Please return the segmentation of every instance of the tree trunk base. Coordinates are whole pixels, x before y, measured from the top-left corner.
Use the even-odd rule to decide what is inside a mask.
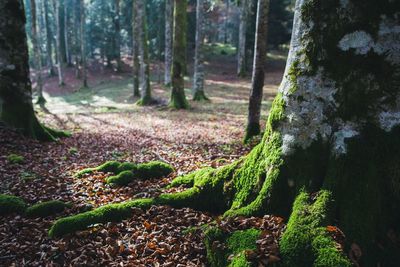
[[[210,101],[210,99],[205,95],[204,91],[196,91],[193,97],[193,101]]]

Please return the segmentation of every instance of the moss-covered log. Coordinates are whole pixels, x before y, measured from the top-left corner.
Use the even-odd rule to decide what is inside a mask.
[[[0,17],[0,114],[0,120],[10,127],[20,130],[25,135],[40,140],[46,141],[67,135],[66,133],[54,131],[42,125],[37,119],[33,108],[31,83],[29,78],[28,49],[25,30],[25,15],[23,5],[21,1],[12,1],[7,0],[0,3],[0,10],[2,14]]]
[[[207,168],[174,180],[172,186],[184,185],[189,188],[184,192],[162,195],[155,199],[147,200],[146,205],[167,204],[177,207],[190,207],[222,213],[226,216],[275,214],[289,219],[288,227],[280,243],[283,266],[349,266],[349,261],[334,245],[333,240],[324,230],[327,225],[335,225],[342,229],[347,237],[345,247],[346,252],[356,245],[361,248],[362,257],[354,259],[362,266],[400,266],[400,252],[397,242],[399,234],[400,201],[400,109],[399,102],[400,53],[395,44],[399,41],[398,19],[400,15],[400,3],[388,0],[381,1],[378,7],[373,0],[366,1],[350,0],[345,1],[329,0],[298,0],[296,4],[293,36],[284,79],[271,109],[263,139],[247,156],[231,164],[218,169]],[[102,222],[107,219],[102,209],[88,214],[62,219],[54,224],[53,229],[82,229],[90,223]],[[140,201],[113,207],[116,211],[125,205],[139,205]],[[69,225],[79,218],[77,226]],[[122,213],[128,217],[132,213]]]

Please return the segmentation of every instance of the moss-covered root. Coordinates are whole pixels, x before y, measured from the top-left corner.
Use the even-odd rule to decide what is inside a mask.
[[[207,256],[209,264],[213,267],[227,266],[234,267],[247,267],[253,266],[253,263],[248,261],[246,257],[246,252],[249,251],[256,250],[257,246],[256,242],[259,238],[261,231],[257,229],[251,229],[236,231],[231,234],[226,234],[217,227],[212,227],[205,231],[205,243],[207,251]],[[233,255],[232,259],[228,261],[229,255]]]
[[[111,176],[106,179],[106,183],[109,184],[113,184],[121,186],[126,185],[133,181],[135,177],[132,171],[126,170],[128,171],[124,171],[114,176]]]
[[[62,212],[67,208],[71,207],[71,203],[66,203],[62,201],[57,200],[54,200],[50,201],[38,203],[26,209],[26,215],[30,217],[45,217],[53,215]]]
[[[103,164],[97,167],[93,168],[87,168],[80,171],[75,174],[76,179],[77,178],[80,178],[84,176],[86,174],[90,174],[96,171],[99,171],[107,173],[108,172],[115,173],[119,173],[120,171],[121,163],[116,161],[108,161]],[[135,166],[137,166],[133,164],[131,167]]]
[[[0,216],[2,216],[13,213],[24,213],[27,207],[26,203],[20,198],[15,196],[9,195],[0,194]]]
[[[66,234],[75,232],[81,230],[85,230],[88,226],[99,223],[113,222],[117,222],[132,216],[132,207],[146,209],[155,203],[153,199],[139,199],[117,204],[111,204],[86,212],[82,213],[72,216],[59,219],[55,222],[49,231],[49,236],[54,238],[55,237],[60,237]]]
[[[311,266],[320,267],[333,267],[342,266],[340,267],[352,266],[349,260],[336,248],[333,240],[328,234],[326,227],[330,219],[330,211],[332,203],[332,199],[331,194],[327,191],[320,191],[317,196],[313,204],[308,193],[301,192],[296,199],[293,206],[293,210],[285,231],[280,242],[280,250],[283,260],[284,266],[297,267],[307,267]]]

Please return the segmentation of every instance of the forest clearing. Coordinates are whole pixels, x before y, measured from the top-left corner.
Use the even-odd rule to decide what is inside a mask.
[[[347,0],[150,0],[1,0],[0,5],[0,77],[0,266],[101,266],[322,267],[396,267],[400,265],[400,5],[399,1]]]

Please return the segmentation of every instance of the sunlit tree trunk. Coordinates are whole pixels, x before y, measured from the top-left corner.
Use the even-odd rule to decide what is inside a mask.
[[[44,104],[46,101],[44,97],[43,96],[43,90],[42,69],[41,54],[39,45],[39,41],[37,29],[38,29],[37,24],[38,19],[37,18],[37,8],[36,1],[34,0],[30,0],[31,6],[31,17],[32,37],[33,53],[36,71],[36,81],[37,85],[36,89],[38,96],[38,101],[37,99],[38,104]]]
[[[138,20],[138,0],[134,0],[136,1],[133,1],[132,20],[133,26],[132,24],[133,36],[133,88],[133,97],[140,97],[140,69],[139,54],[140,24]]]
[[[69,36],[68,31],[69,33],[68,24],[69,26],[68,17],[68,4],[69,4],[68,0],[64,0],[64,16],[63,20],[64,28],[64,37],[66,61],[69,67],[70,66],[72,65],[71,58],[69,42]]]
[[[29,79],[29,73],[27,37],[25,31],[25,16],[23,2],[12,0],[2,0],[0,3],[0,67],[0,120],[7,125],[20,131],[27,136],[41,140],[54,140],[51,130],[41,125],[35,115],[33,108],[32,100],[31,83]]]
[[[60,1],[56,0],[53,0],[53,5],[55,20],[56,28],[56,32],[57,32],[56,36],[57,56],[57,65],[59,82],[59,86],[64,86],[63,66],[61,42],[61,38],[60,21],[61,20],[60,15]]]
[[[86,44],[86,40],[85,23],[86,25],[85,7],[84,0],[80,0],[80,32],[81,52],[81,61],[82,81],[82,85],[83,89],[88,87],[87,76],[87,65]]]
[[[55,75],[53,63],[53,57],[52,38],[53,40],[51,28],[50,26],[49,15],[50,10],[48,6],[48,1],[42,1],[42,5],[45,23],[46,41],[47,62],[47,64],[49,69],[49,73],[50,77]]]
[[[257,8],[257,17],[254,56],[253,64],[252,83],[251,87],[248,111],[248,118],[245,139],[245,141],[256,135],[260,134],[260,120],[263,91],[265,72],[265,65],[267,49],[267,38],[268,22],[269,0],[259,0]]]
[[[167,87],[171,85],[171,77],[172,61],[173,55],[172,57],[173,33],[173,18],[174,0],[166,0],[165,3],[165,74],[164,83]]]
[[[174,20],[173,43],[173,54],[172,77],[172,88],[170,102],[170,106],[177,109],[184,109],[188,108],[188,103],[186,99],[184,88],[184,76],[186,61],[186,48],[187,14],[187,0],[175,0],[174,5]]]
[[[237,75],[240,77],[244,77],[246,74],[247,69],[246,60],[246,44],[247,24],[248,20],[249,4],[248,0],[241,0],[240,3],[240,11],[239,32],[239,37],[237,59],[238,60],[237,65]]]
[[[149,58],[148,45],[146,13],[145,0],[137,0],[138,4],[137,5],[137,9],[136,13],[137,17],[137,26],[139,31],[138,34],[138,48],[139,52],[140,72],[140,79],[139,77],[140,85],[140,90],[141,98],[138,104],[143,105],[147,105],[151,104],[152,100],[151,96],[150,77],[150,69]]]
[[[115,50],[117,65],[117,71],[122,71],[121,50],[120,52],[121,48],[120,25],[120,0],[114,0],[115,2],[115,14],[114,18],[115,36]]]
[[[199,101],[203,100],[207,100],[207,97],[205,96],[204,89],[205,72],[204,67],[204,30],[205,25],[204,6],[204,0],[197,0],[196,13],[196,38],[195,49],[194,68],[193,91],[193,100]]]

